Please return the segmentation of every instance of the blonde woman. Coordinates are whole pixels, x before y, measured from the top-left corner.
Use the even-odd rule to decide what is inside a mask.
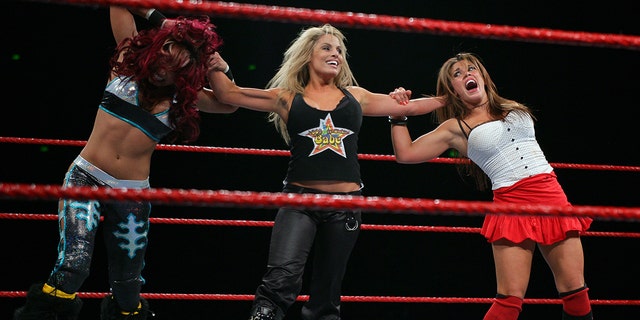
[[[348,64],[345,37],[341,31],[328,24],[302,30],[286,51],[280,68],[268,84],[267,89],[242,88],[229,81],[221,71],[213,75],[211,87],[221,102],[258,111],[269,112],[269,117],[290,147],[291,155],[283,189],[284,192],[303,194],[361,195],[363,186],[358,159],[358,135],[364,116],[415,115],[427,113],[441,106],[442,102],[434,98],[423,98],[410,101],[401,97],[397,101],[387,94],[373,93],[358,86]],[[303,305],[301,320],[340,319],[341,285],[349,257],[358,237],[361,223],[361,212],[357,210],[341,210],[333,211],[281,208],[277,214],[272,232],[266,273],[256,291],[250,319],[282,319],[300,293],[304,268],[313,246],[315,250],[308,302]]]

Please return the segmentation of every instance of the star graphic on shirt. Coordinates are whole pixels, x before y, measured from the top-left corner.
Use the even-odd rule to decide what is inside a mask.
[[[320,153],[326,150],[330,150],[346,158],[345,148],[343,142],[344,138],[354,133],[354,132],[348,129],[334,127],[334,124],[329,113],[325,119],[321,119],[318,127],[307,130],[298,134],[301,136],[305,136],[311,138],[314,144],[314,148],[308,156],[312,156]]]

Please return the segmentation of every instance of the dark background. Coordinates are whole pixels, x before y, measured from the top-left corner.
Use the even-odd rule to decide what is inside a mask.
[[[536,126],[538,140],[551,163],[638,165],[637,117],[640,70],[639,50],[486,39],[341,27],[346,36],[350,65],[360,85],[374,92],[387,93],[397,86],[413,89],[415,96],[435,93],[436,75],[442,62],[460,50],[480,54],[501,95],[531,106],[539,120]],[[89,135],[107,77],[107,61],[114,47],[106,7],[55,3],[10,1],[0,3],[2,36],[1,55],[3,114],[0,118],[0,137],[16,137],[85,140]],[[487,298],[495,295],[495,282],[490,247],[479,234],[381,231],[362,231],[343,284],[344,296],[457,297]],[[143,291],[151,293],[194,293],[253,294],[265,269],[270,228],[154,224],[151,231]],[[640,36],[640,25],[632,1],[610,1],[589,5],[581,1],[490,1],[295,1],[243,1],[239,2],[505,25]],[[287,163],[287,157],[156,151],[150,181],[155,188],[215,189],[279,192]],[[282,53],[305,24],[211,16],[226,43],[220,53],[231,64],[238,85],[263,88],[281,62]],[[361,160],[365,195],[456,200],[490,200],[490,194],[479,192],[461,181],[452,165],[440,164],[401,165],[391,161]],[[57,229],[53,221],[4,220],[0,225],[3,253],[0,291],[25,291],[32,282],[45,280],[56,258]],[[637,238],[587,236],[584,240],[587,283],[592,299],[638,299]],[[68,166],[81,149],[77,147],[1,144],[0,182],[17,183],[60,184]],[[570,200],[577,205],[638,207],[638,172],[557,169],[558,176]],[[244,109],[230,115],[203,115],[202,134],[196,145],[284,150],[286,146],[263,114]],[[488,304],[376,303],[345,302],[342,306],[344,319],[482,319]],[[251,301],[151,300],[159,319],[246,319]],[[276,209],[199,207],[155,205],[154,217],[260,220],[272,220]],[[481,216],[423,215],[365,212],[364,223],[480,227]],[[392,154],[387,119],[366,117],[360,134],[360,154]],[[527,298],[556,298],[553,277],[537,252]],[[81,290],[87,292],[108,291],[103,246],[98,242],[90,276]],[[55,201],[2,199],[1,212],[55,213]],[[640,318],[639,306],[593,305],[597,320]],[[526,304],[520,319],[560,318],[560,306],[552,304]],[[596,219],[591,231],[639,231],[637,221]],[[415,137],[435,127],[429,115],[410,118],[410,127]],[[23,298],[1,298],[0,318],[8,320],[13,309],[23,303]],[[97,319],[98,299],[86,299],[82,319]],[[298,319],[300,303],[295,303],[287,319]],[[170,17],[178,13],[163,11]]]

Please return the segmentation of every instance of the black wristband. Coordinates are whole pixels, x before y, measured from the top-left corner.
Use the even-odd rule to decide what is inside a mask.
[[[161,13],[158,10],[154,9],[150,9],[154,11],[149,15],[147,19],[150,23],[152,25],[155,27],[162,27],[163,23],[167,18]]]
[[[234,77],[229,66],[228,65],[227,71],[223,73],[232,81],[233,83],[234,81]]]
[[[408,122],[408,119],[405,115],[404,117],[400,119],[396,119],[390,116],[389,116],[388,120],[391,125],[399,125],[406,126]]]

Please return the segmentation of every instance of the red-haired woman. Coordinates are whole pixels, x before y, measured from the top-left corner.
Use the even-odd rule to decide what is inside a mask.
[[[150,188],[149,179],[151,156],[160,141],[188,143],[195,140],[199,133],[199,112],[233,113],[238,108],[219,103],[210,90],[203,87],[208,73],[215,68],[228,68],[217,52],[222,41],[207,17],[167,19],[154,9],[137,9],[134,13],[144,16],[156,27],[138,32],[132,10],[120,7],[110,7],[111,28],[118,45],[110,62],[112,69],[95,120],[92,132],[85,146],[71,165],[64,179],[63,187],[94,187],[139,189]],[[58,258],[46,282],[32,285],[27,295],[26,304],[15,312],[14,320],[77,319],[82,305],[76,293],[88,276],[98,225],[101,217],[107,251],[110,293],[102,302],[101,319],[146,319],[151,313],[148,304],[140,295],[144,280],[141,275],[144,265],[151,204],[147,201],[123,201],[113,202],[94,200],[60,199],[58,209],[59,231]]]

